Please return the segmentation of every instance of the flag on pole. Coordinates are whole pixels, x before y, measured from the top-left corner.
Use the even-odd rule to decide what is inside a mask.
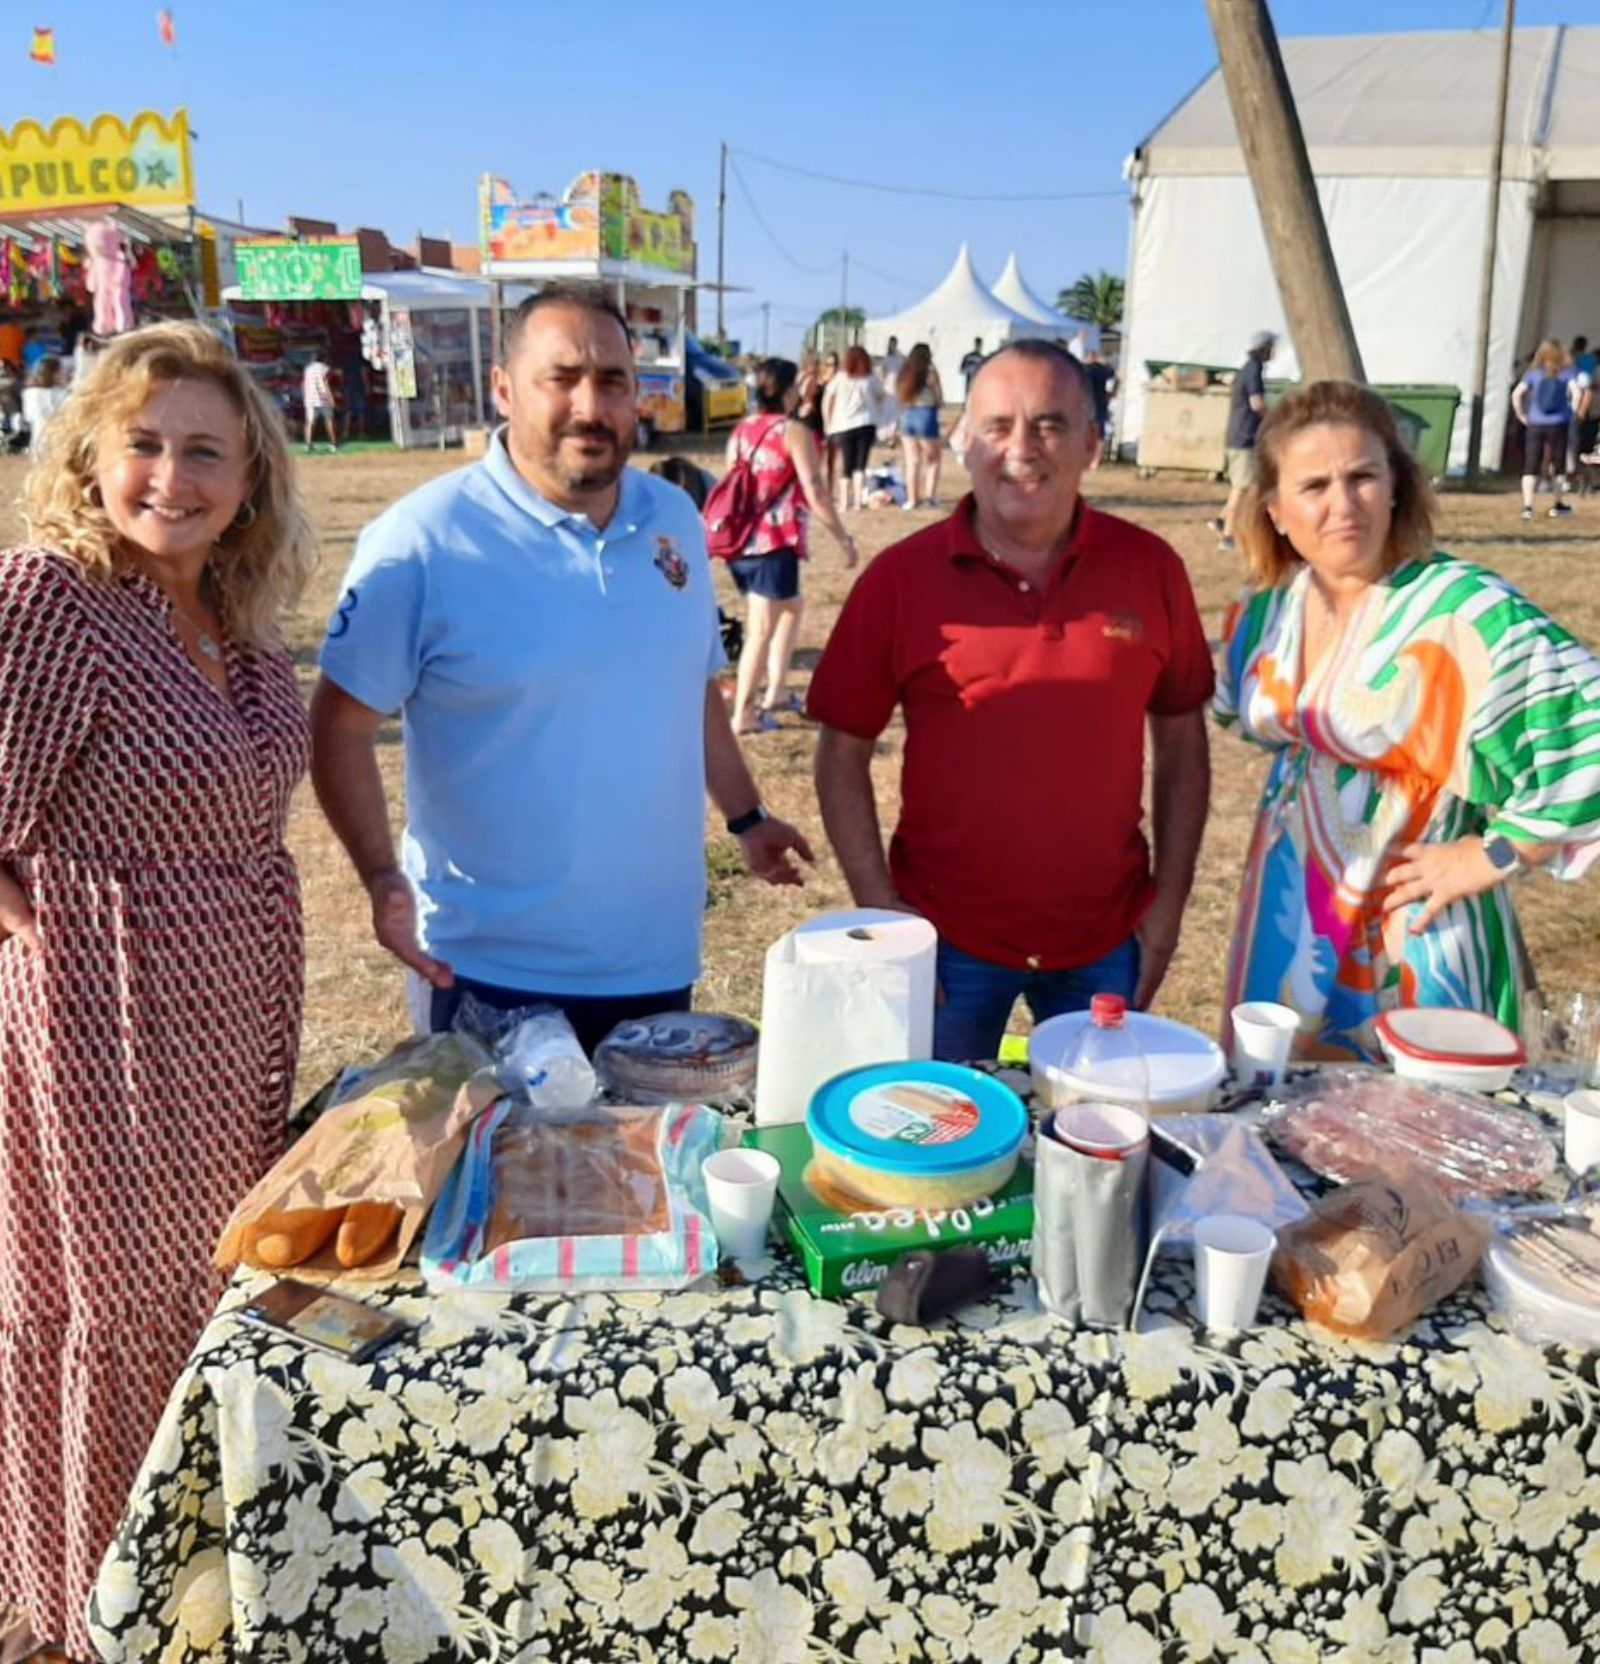
[[[32,61],[49,66],[54,66],[56,61],[56,52],[53,28],[34,27],[30,57]]]
[[[158,14],[158,26],[160,38],[163,45],[172,48],[176,46],[176,30],[172,12],[170,8],[162,8]]]

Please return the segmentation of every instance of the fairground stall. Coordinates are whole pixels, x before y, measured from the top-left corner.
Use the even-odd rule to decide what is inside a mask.
[[[238,283],[224,290],[239,355],[283,409],[291,427],[303,421],[301,377],[314,351],[334,370],[342,434],[354,440],[391,441],[403,448],[458,443],[465,431],[494,419],[488,375],[492,361],[492,290],[489,282],[441,269],[364,273],[357,238],[265,239],[237,244]]]
[[[697,285],[692,199],[682,191],[671,192],[666,212],[643,208],[634,179],[617,173],[590,172],[579,175],[560,198],[544,194],[520,201],[508,181],[486,174],[480,184],[480,225],[483,275],[498,286],[512,280],[539,285],[554,282],[595,284],[607,289],[625,314],[634,333],[639,383],[639,437],[642,445],[658,434],[682,433],[687,428],[687,298]]]
[[[27,369],[46,354],[69,359],[76,338],[95,326],[103,336],[161,317],[194,316],[215,299],[215,252],[193,214],[194,197],[187,114],[180,108],[169,117],[143,110],[128,119],[102,113],[86,125],[75,117],[61,117],[46,127],[29,118],[0,133],[0,356],[15,369]]]

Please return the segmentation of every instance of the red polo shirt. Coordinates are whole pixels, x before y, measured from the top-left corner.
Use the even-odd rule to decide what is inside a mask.
[[[857,579],[811,682],[807,706],[813,720],[862,738],[877,738],[900,705],[905,724],[901,814],[889,847],[890,869],[899,895],[927,916],[949,944],[996,964],[1046,970],[1091,964],[1129,936],[1152,897],[1148,849],[1141,827],[1146,716],[1193,712],[1211,698],[1212,661],[1182,559],[1162,538],[1080,501],[1063,559],[1043,590],[982,550],[974,531],[970,495],[950,518],[885,550]]]

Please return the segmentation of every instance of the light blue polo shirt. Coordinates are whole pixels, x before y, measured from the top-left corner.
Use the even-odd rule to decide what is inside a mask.
[[[616,512],[604,530],[542,498],[515,470],[499,433],[482,462],[435,481],[404,498],[363,531],[319,658],[327,677],[369,708],[402,713],[408,819],[401,860],[418,893],[423,943],[468,978],[529,990],[605,997],[679,988],[697,979],[705,895],[703,714],[707,680],[725,663],[702,525],[691,499],[675,485],[628,468]]]

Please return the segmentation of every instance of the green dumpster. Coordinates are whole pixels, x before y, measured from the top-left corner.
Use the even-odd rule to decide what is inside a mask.
[[[1377,384],[1372,388],[1390,404],[1401,437],[1431,479],[1442,479],[1447,471],[1454,422],[1461,398],[1460,390],[1453,385],[1433,384]],[[1269,405],[1297,385],[1283,380],[1268,380],[1265,385]]]
[[[1447,472],[1454,422],[1461,398],[1460,389],[1452,385],[1377,385],[1374,390],[1383,395],[1393,409],[1403,437],[1430,478],[1441,479]]]

